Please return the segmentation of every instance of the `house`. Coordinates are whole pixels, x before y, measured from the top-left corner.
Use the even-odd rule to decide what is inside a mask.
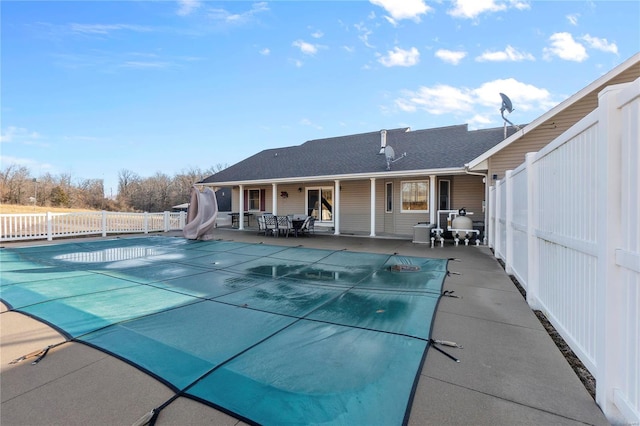
[[[278,214],[304,214],[316,217],[316,229],[323,227],[337,235],[342,234],[411,236],[415,225],[422,222],[437,223],[436,211],[464,208],[475,214],[478,222],[483,222],[484,194],[484,176],[465,171],[465,164],[500,143],[504,138],[504,128],[496,128],[470,131],[466,124],[446,127],[414,131],[408,128],[394,129],[308,141],[301,145],[265,150],[203,180],[202,185],[232,188],[232,211],[255,215],[267,212]],[[245,220],[238,220],[239,227],[244,228]],[[510,128],[509,135],[516,129]]]
[[[539,150],[596,108],[600,91],[610,85],[635,81],[640,75],[640,52],[525,126],[501,128],[468,131],[467,125],[461,125],[413,131],[403,128],[308,141],[301,145],[265,150],[205,179],[200,183],[218,188],[225,186],[232,188],[232,211],[256,215],[265,212],[277,214],[307,214],[316,217],[316,228],[324,227],[336,234],[356,234],[374,237],[385,235],[402,237],[411,236],[415,225],[423,222],[436,223],[441,219],[438,210],[456,210],[463,207],[474,214],[473,221],[481,226],[486,222],[485,201],[493,181],[503,178],[506,170],[513,169],[524,161],[526,153]],[[396,154],[388,163],[385,152]],[[239,219],[239,228],[243,228],[245,221]]]

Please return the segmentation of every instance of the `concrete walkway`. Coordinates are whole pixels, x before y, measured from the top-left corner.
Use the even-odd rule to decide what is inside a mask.
[[[602,413],[502,268],[487,247],[445,245],[433,248],[403,240],[318,234],[302,238],[279,238],[259,236],[253,231],[217,229],[217,238],[228,240],[393,254],[460,259],[449,263],[450,276],[445,280],[444,289],[453,291],[459,298],[442,298],[435,319],[432,338],[458,342],[464,349],[442,347],[461,362],[456,363],[438,351],[429,349],[416,390],[408,425],[547,425],[608,424]],[[151,409],[172,398],[173,392],[157,381],[120,360],[81,344],[67,343],[51,350],[45,359],[35,366],[27,362],[11,365],[10,360],[64,339],[49,326],[0,306],[0,398],[0,422],[1,426],[20,425],[131,425]],[[240,425],[244,423],[226,414],[189,399],[178,398],[159,413],[156,425]],[[25,245],[4,243],[5,247]]]

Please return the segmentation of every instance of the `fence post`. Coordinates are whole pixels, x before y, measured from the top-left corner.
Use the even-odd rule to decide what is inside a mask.
[[[504,253],[505,255],[505,270],[507,274],[512,275],[513,271],[512,265],[513,261],[513,193],[513,183],[512,170],[507,170],[505,174],[505,179],[504,184],[506,185],[505,189],[506,199],[504,201],[506,204],[505,230],[506,234],[505,245],[506,245]]]
[[[495,250],[495,193],[496,195],[495,185],[489,186],[488,209],[488,222],[486,227],[485,225],[485,235],[488,236],[488,245]]]
[[[501,191],[502,181],[496,181],[495,188],[495,204],[494,227],[493,235],[494,239],[494,254],[496,258],[502,259],[501,227],[500,218],[501,214],[501,210],[502,198]]]
[[[53,237],[53,226],[52,219],[53,217],[51,212],[47,212],[46,214],[47,228],[47,239],[48,241],[52,241]]]
[[[164,215],[163,216],[164,220],[163,222],[164,228],[164,232],[168,232],[169,230],[170,218],[169,213],[168,211],[164,211]]]
[[[619,366],[625,365],[618,359],[623,353],[619,350],[622,337],[622,330],[629,325],[621,323],[618,315],[619,307],[625,304],[623,288],[615,260],[615,251],[620,241],[621,199],[619,190],[621,183],[620,173],[621,163],[621,118],[615,102],[618,91],[614,86],[605,89],[599,93],[597,155],[599,160],[596,172],[598,176],[596,187],[597,193],[597,218],[598,224],[597,238],[596,321],[596,400],[611,423],[627,423],[614,402],[615,389],[624,377],[620,377]]]
[[[184,211],[180,211],[180,215],[179,222],[180,229],[184,229],[186,220],[186,214]]]
[[[143,230],[144,234],[146,234],[150,231],[148,231],[149,213],[145,211],[144,213],[143,220]]]
[[[527,251],[528,255],[527,264],[527,289],[526,298],[529,305],[532,309],[540,309],[538,293],[539,295],[539,253],[538,246],[539,242],[536,236],[536,231],[538,227],[538,216],[539,212],[538,201],[539,187],[537,170],[537,166],[535,162],[536,153],[530,152],[525,155],[527,174],[527,204],[528,208],[527,215]]]
[[[102,237],[106,237],[107,235],[107,212],[103,210],[102,213]]]

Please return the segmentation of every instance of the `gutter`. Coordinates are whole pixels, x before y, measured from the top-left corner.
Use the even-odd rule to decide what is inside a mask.
[[[374,178],[379,179],[405,177],[409,178],[430,175],[440,175],[465,174],[465,168],[455,168],[423,170],[399,170],[390,172],[386,171],[382,172],[372,172],[352,174],[314,176],[301,176],[281,178],[272,178],[238,181],[240,180],[228,181],[216,181],[202,184],[206,186],[224,186],[251,185],[269,185],[275,183],[277,184],[298,183],[302,181],[307,182],[320,182],[338,180],[357,180]]]

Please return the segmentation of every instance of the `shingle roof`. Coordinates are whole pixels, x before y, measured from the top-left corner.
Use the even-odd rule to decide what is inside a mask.
[[[378,155],[381,145],[381,131],[306,141],[301,145],[264,150],[203,180],[202,183],[217,183],[296,178],[311,178],[319,176],[341,176],[351,174],[377,174],[387,172],[387,167],[384,155]],[[386,141],[387,145],[393,147],[397,157],[406,152],[406,157],[392,164],[391,168],[393,172],[461,168],[468,162],[502,141],[504,137],[503,127],[489,129],[469,131],[466,124],[460,125],[415,131],[411,131],[407,128],[387,130]]]

